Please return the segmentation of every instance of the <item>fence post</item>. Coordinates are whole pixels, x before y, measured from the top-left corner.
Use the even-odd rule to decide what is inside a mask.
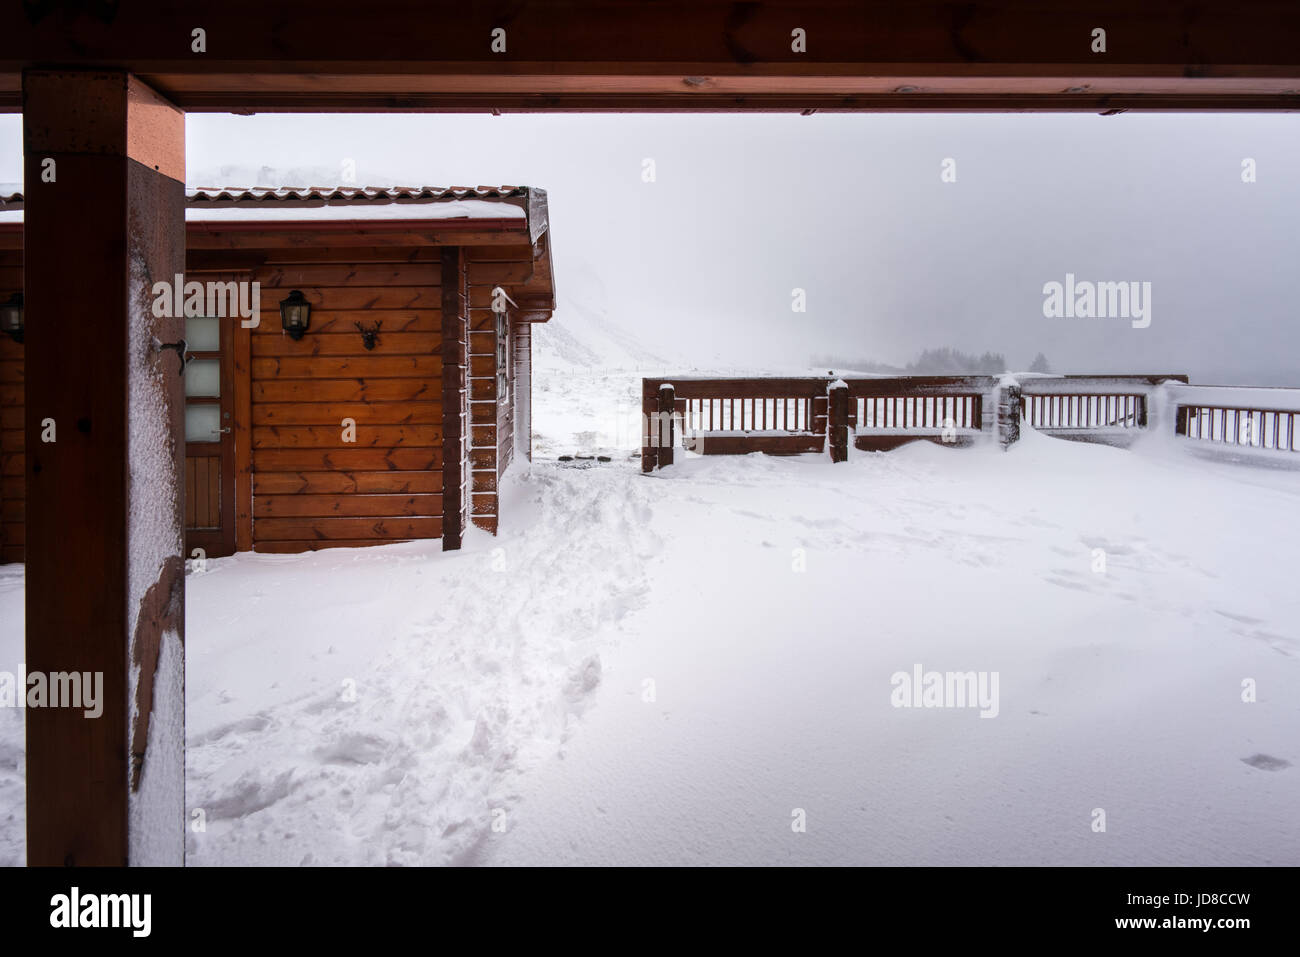
[[[1176,406],[1175,435],[1188,436],[1191,414],[1191,407],[1179,405]]]
[[[643,472],[651,472],[657,467],[657,421],[658,397],[649,382],[643,380],[642,425],[641,467]]]
[[[833,463],[846,461],[848,457],[849,411],[849,388],[843,380],[837,380],[828,386],[827,446]]]
[[[654,433],[660,443],[657,451],[658,467],[661,468],[672,465],[674,460],[675,432],[675,388],[670,384],[665,383],[659,387],[657,421]]]
[[[996,420],[998,442],[1004,450],[1018,440],[1020,434],[1022,399],[1021,387],[1017,384],[1010,383],[999,386],[997,393]]]

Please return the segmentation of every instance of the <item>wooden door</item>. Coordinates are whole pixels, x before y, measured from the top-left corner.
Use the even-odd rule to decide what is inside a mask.
[[[206,557],[233,555],[235,548],[235,436],[233,412],[233,325],[239,318],[186,318],[186,335],[189,359],[184,373],[186,402],[185,411],[186,469],[184,489],[186,540],[186,557],[192,557],[194,548],[202,548]]]

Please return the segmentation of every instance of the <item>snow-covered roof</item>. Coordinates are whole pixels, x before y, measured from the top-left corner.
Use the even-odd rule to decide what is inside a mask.
[[[186,222],[257,221],[386,220],[416,219],[425,220],[448,219],[525,219],[525,212],[520,206],[472,199],[452,202],[419,202],[312,205],[268,204],[264,205],[236,204],[205,206],[189,205],[185,212]]]
[[[224,202],[311,202],[356,203],[415,201],[431,202],[470,199],[496,199],[521,198],[527,195],[527,187],[504,186],[450,187],[416,187],[201,187],[187,190],[187,202],[191,205]]]
[[[509,220],[505,234],[513,237],[516,222],[535,246],[533,276],[519,291],[532,295],[527,304],[534,321],[543,321],[555,306],[549,245],[547,197],[544,189],[516,186],[438,187],[261,187],[207,187],[186,189],[186,223],[237,222],[255,224],[267,222],[290,223],[423,220]],[[24,194],[8,184],[0,188],[0,224],[22,224],[24,211]]]
[[[291,221],[409,219],[526,219],[530,189],[514,186],[426,187],[205,187],[186,190],[186,220],[202,222],[225,221]],[[0,196],[0,222],[23,222],[24,194],[17,191]]]

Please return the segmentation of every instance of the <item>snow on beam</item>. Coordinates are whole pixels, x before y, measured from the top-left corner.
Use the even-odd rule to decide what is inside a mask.
[[[1227,408],[1247,410],[1262,410],[1300,413],[1300,389],[1265,387],[1237,387],[1182,384],[1171,386],[1169,392],[1171,399],[1179,405],[1210,408]]]

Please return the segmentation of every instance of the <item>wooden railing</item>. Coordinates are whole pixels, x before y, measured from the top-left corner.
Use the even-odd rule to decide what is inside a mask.
[[[1023,399],[1023,424],[1055,437],[1117,445],[1127,445],[1148,423],[1149,395],[1163,383],[1186,383],[1188,377],[1181,375],[1155,376],[1090,376],[1024,377],[1020,382]]]
[[[1059,431],[1082,430],[1092,432],[1109,429],[1128,429],[1145,427],[1146,421],[1146,399],[1144,395],[1131,393],[1109,394],[1076,394],[1024,395],[1025,423],[1042,431]]]
[[[643,421],[642,464],[645,471],[673,463],[673,449],[677,444],[701,454],[742,454],[753,452],[792,454],[825,450],[827,405],[826,380],[819,378],[722,378],[698,379],[677,377],[672,379],[643,379]]]
[[[1203,386],[1180,386],[1172,392],[1176,407],[1175,426],[1178,435],[1208,446],[1231,450],[1288,453],[1300,452],[1300,389]]]
[[[915,439],[937,440],[947,444],[964,445],[989,427],[984,418],[989,408],[987,398],[998,385],[998,379],[991,376],[908,376],[887,378],[844,379],[850,397],[849,422],[855,449],[883,452]]]
[[[844,461],[850,445],[860,450],[883,451],[917,439],[962,446],[985,434],[1005,447],[1018,440],[1021,423],[1057,437],[1122,445],[1148,426],[1150,397],[1163,384],[1187,390],[1186,376],[1023,376],[1013,379],[984,375],[859,378],[683,378],[643,380],[643,470],[671,465],[677,445],[702,454],[785,454],[829,450],[833,461]],[[1266,442],[1284,442],[1299,451],[1300,403],[1264,412],[1259,424]],[[1201,436],[1208,412],[1179,411],[1180,433]]]
[[[679,403],[683,406],[683,428],[687,434],[778,433],[808,433],[813,431],[814,401],[811,397],[759,397],[750,395],[724,398],[686,398]]]

